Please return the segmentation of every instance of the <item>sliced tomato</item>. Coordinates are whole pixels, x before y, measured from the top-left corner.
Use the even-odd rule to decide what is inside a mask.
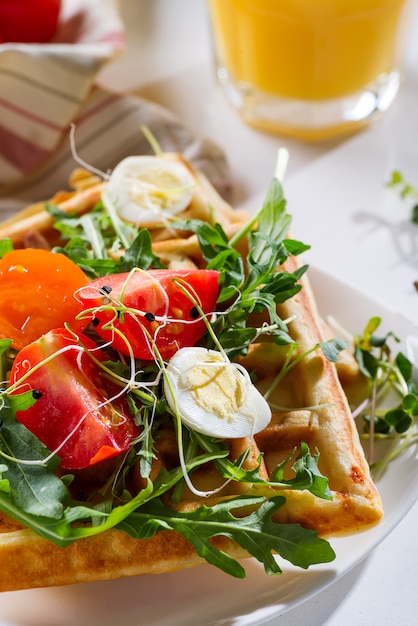
[[[199,314],[198,307],[206,314],[215,310],[219,289],[218,281],[219,272],[211,270],[151,270],[146,272],[139,271],[131,273],[116,274],[96,279],[80,291],[79,297],[89,309],[94,309],[92,314],[97,333],[122,354],[129,355],[129,346],[137,359],[153,360],[157,349],[163,359],[169,359],[179,348],[194,346],[207,329],[205,323]]]
[[[19,352],[12,367],[10,382],[15,383],[21,380],[23,385],[16,392],[32,389],[38,398],[33,406],[16,414],[17,419],[42,441],[50,451],[55,451],[61,459],[61,467],[68,469],[82,469],[119,455],[128,450],[133,439],[139,433],[123,398],[108,400],[120,390],[103,377],[100,368],[89,355],[88,350],[101,362],[105,358],[94,342],[85,337],[80,339],[87,350],[81,349],[78,340],[65,329],[54,329]]]
[[[74,296],[75,291],[89,282],[86,275],[76,264],[64,255],[41,249],[27,248],[6,253],[0,260],[0,292],[2,296],[0,302],[0,337],[11,339],[14,348],[19,349],[37,339],[51,329],[63,326],[66,321],[76,330],[81,330],[86,326],[86,322],[75,322],[75,318],[83,307]]]
[[[0,36],[4,42],[43,43],[50,41],[55,33],[57,28],[61,5],[61,0],[0,0]]]

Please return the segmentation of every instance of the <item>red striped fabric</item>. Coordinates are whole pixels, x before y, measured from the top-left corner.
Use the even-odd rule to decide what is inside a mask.
[[[38,171],[56,152],[67,134],[70,123],[77,119],[89,99],[97,73],[123,45],[124,31],[115,0],[63,0],[59,26],[53,41],[47,44],[0,44],[0,194],[6,194],[8,189],[25,184],[26,178]]]
[[[228,198],[231,188],[229,168],[223,151],[211,141],[194,133],[173,114],[159,105],[137,97],[111,94],[101,89],[93,88],[74,120],[74,141],[77,156],[87,165],[97,169],[104,173],[109,172],[125,157],[137,154],[152,154],[153,150],[141,129],[146,126],[164,151],[171,152],[180,152],[207,176],[224,197]],[[0,197],[0,220],[5,219],[21,208],[32,203],[50,198],[59,190],[68,189],[68,179],[73,169],[79,166],[70,145],[70,128],[66,127],[63,131],[62,141],[52,155],[22,184]]]

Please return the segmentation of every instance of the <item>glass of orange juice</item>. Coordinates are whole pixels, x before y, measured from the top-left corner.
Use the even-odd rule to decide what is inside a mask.
[[[402,53],[409,12],[414,0],[208,0],[217,77],[226,97],[240,113],[245,122],[262,129],[304,139],[316,140],[352,132],[372,121],[392,103],[400,85]]]

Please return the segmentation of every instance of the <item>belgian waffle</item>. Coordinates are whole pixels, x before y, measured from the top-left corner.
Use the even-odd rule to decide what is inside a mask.
[[[245,461],[245,469],[256,467],[261,456],[260,475],[267,479],[273,469],[304,442],[319,453],[319,468],[328,479],[333,498],[329,500],[319,498],[306,491],[280,490],[287,503],[276,512],[276,522],[296,522],[326,537],[367,530],[382,518],[382,507],[378,492],[372,481],[341,381],[351,381],[359,376],[354,362],[347,353],[340,364],[332,364],[319,350],[309,354],[276,386],[271,387],[285,359],[283,348],[268,340],[252,344],[247,355],[238,359],[248,371],[256,374],[256,385],[264,393],[273,388],[268,398],[274,412],[270,424],[255,436],[229,441],[231,459],[250,449]],[[132,538],[120,530],[112,529],[94,537],[84,538],[63,549],[41,538],[0,513],[0,555],[1,559],[0,590],[9,590],[92,581],[142,574],[169,572],[203,563],[190,543],[174,531],[163,531],[146,540]],[[250,218],[246,213],[233,210],[217,193],[206,179],[179,156],[173,154],[168,157],[179,160],[191,170],[196,182],[193,199],[179,219],[191,218],[220,223],[230,238]],[[302,279],[303,289],[294,297],[279,306],[280,318],[289,320],[289,331],[302,354],[324,339],[324,324],[318,313],[307,275]],[[31,245],[49,246],[54,240],[52,219],[39,203],[0,226],[0,238],[10,237],[16,247]],[[205,266],[196,236],[167,229],[151,230],[154,251],[169,268]],[[73,192],[59,194],[50,201],[65,211],[88,212],[97,202],[106,183],[78,170],[72,178]],[[232,482],[220,492],[203,500],[186,489],[176,507],[182,510],[194,510],[203,503],[207,506],[241,493],[270,497],[278,494],[273,487]],[[193,474],[194,483],[201,489],[212,489],[220,485],[221,477],[206,466]],[[177,455],[175,439],[168,430],[166,437],[159,442],[157,464],[163,465]],[[237,558],[249,555],[227,537],[219,536],[212,540],[217,547]],[[292,256],[287,262],[286,270],[294,271],[299,262]],[[167,497],[166,503],[175,506]]]

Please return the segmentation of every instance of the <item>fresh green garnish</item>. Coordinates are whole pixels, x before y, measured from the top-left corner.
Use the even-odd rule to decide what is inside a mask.
[[[16,489],[15,477],[6,478],[10,475],[6,464],[2,466],[4,474],[0,484],[0,507],[7,513],[45,538],[63,547],[80,538],[94,535],[116,526],[124,530],[133,537],[148,538],[160,530],[175,529],[192,543],[200,555],[208,555],[208,561],[228,573],[238,577],[245,575],[243,568],[214,546],[209,547],[208,538],[225,533],[265,565],[266,573],[280,573],[280,569],[272,557],[272,551],[277,550],[282,557],[302,567],[333,560],[335,554],[327,542],[318,538],[316,533],[305,529],[296,524],[279,524],[272,522],[271,515],[286,502],[283,495],[267,500],[263,497],[239,496],[208,508],[203,506],[191,513],[174,511],[162,505],[160,497],[184,478],[180,468],[162,471],[154,482],[147,480],[147,486],[129,501],[106,512],[101,505],[71,503],[63,508],[66,493],[62,482],[53,474],[53,467],[29,466],[27,472],[19,466],[19,481],[25,482],[25,489]],[[305,445],[294,465],[296,474],[295,479],[282,481],[282,487],[309,488],[314,485],[314,491],[321,497],[328,497],[326,479],[319,474],[315,459],[311,457]],[[213,451],[198,455],[188,461],[187,467],[189,472],[210,461],[220,461],[228,452],[223,445],[212,444]],[[235,517],[232,512],[248,506],[255,509],[243,517]],[[27,431],[21,437],[29,447],[35,438]],[[277,469],[277,477],[281,480],[286,462]],[[38,480],[37,474],[42,470],[42,480]],[[237,479],[248,480],[245,473]],[[90,522],[89,527],[76,522]],[[249,478],[253,482],[255,478],[253,473]]]
[[[149,232],[146,228],[139,231],[132,226],[123,222],[111,208],[111,203],[100,202],[90,213],[82,216],[72,216],[51,205],[45,207],[54,219],[54,226],[68,242],[63,248],[56,247],[53,251],[65,254],[81,268],[90,279],[115,273],[128,272],[136,266],[147,270],[151,265],[155,268],[165,267],[153,252]],[[123,256],[119,251],[123,248]]]
[[[318,469],[319,453],[310,450],[304,442],[272,471],[270,482],[262,478],[258,468],[244,470],[245,454],[233,461],[229,459],[229,448],[224,441],[200,434],[181,424],[177,428],[176,434],[188,477],[209,463],[217,469],[221,483],[240,482],[252,489],[252,495],[235,497],[209,507],[203,506],[192,512],[179,512],[165,506],[160,498],[169,492],[174,502],[179,500],[187,484],[182,466],[161,469],[151,482],[150,475],[157,444],[173,418],[157,380],[163,363],[155,361],[133,373],[135,382],[128,396],[132,414],[142,432],[128,455],[120,461],[111,480],[87,501],[72,500],[67,487],[72,481],[71,474],[58,479],[55,470],[60,458],[46,450],[33,434],[16,421],[15,410],[34,401],[30,393],[7,397],[7,391],[3,391],[2,426],[0,430],[0,509],[45,538],[63,547],[80,538],[95,535],[113,527],[120,528],[134,537],[146,538],[161,530],[172,529],[182,534],[207,561],[234,576],[243,577],[245,572],[242,566],[214,546],[208,539],[225,534],[263,563],[266,573],[273,574],[282,572],[272,555],[273,551],[298,566],[306,568],[313,564],[332,561],[335,555],[329,544],[312,531],[295,524],[275,523],[271,517],[285,502],[282,490],[307,490],[317,497],[328,499],[332,498],[327,479]],[[230,241],[219,224],[212,225],[195,220],[169,226],[195,232],[209,269],[218,269],[222,277],[218,311],[210,317],[204,345],[210,349],[217,342],[231,359],[247,352],[250,343],[264,333],[270,335],[277,344],[289,347],[291,355],[294,342],[287,329],[287,321],[278,317],[276,305],[295,295],[301,289],[299,280],[308,267],[304,266],[293,273],[277,270],[289,256],[299,254],[308,248],[304,244],[286,238],[290,224],[281,184],[274,178],[261,210],[250,223]],[[128,272],[133,268],[161,268],[164,264],[153,254],[149,232],[145,229],[138,231],[120,220],[108,198],[104,196],[103,201],[90,214],[81,217],[69,216],[49,206],[57,228],[68,243],[58,251],[72,258],[91,278],[113,273]],[[101,366],[121,386],[133,376],[128,363],[107,362]],[[143,488],[132,493],[125,479],[129,469],[138,459]],[[333,360],[346,345],[338,341],[331,341],[311,347]],[[264,311],[269,321],[261,327],[248,326],[249,314]],[[240,239],[249,236],[250,253],[245,260],[236,250]],[[2,354],[6,370],[10,342],[5,342]],[[281,377],[292,367],[289,359],[282,371]],[[270,498],[273,489],[278,493]]]
[[[379,316],[370,319],[361,335],[354,336],[354,354],[362,373],[369,381],[369,395],[361,405],[353,411],[357,420],[362,420],[362,438],[368,440],[368,457],[375,478],[382,473],[387,465],[409,446],[418,441],[418,389],[413,379],[413,364],[400,350],[393,354],[393,343],[399,343],[399,339],[391,332],[381,335],[376,334],[382,320]],[[390,442],[390,448],[381,459],[375,460],[374,445],[377,440]]]
[[[293,343],[284,321],[277,315],[276,306],[297,294],[301,287],[299,281],[307,269],[306,265],[299,268],[296,272],[276,271],[278,266],[283,264],[290,255],[298,255],[309,249],[305,244],[286,238],[290,224],[290,217],[286,211],[286,205],[281,184],[277,179],[273,179],[262,207],[253,222],[257,224],[257,228],[248,232],[248,224],[229,241],[219,224],[213,227],[206,223],[198,221],[189,221],[172,225],[175,227],[196,232],[208,268],[222,272],[222,287],[218,302],[225,302],[235,297],[235,301],[228,309],[227,314],[221,314],[213,326],[220,342],[231,359],[240,353],[245,353],[249,343],[262,333],[268,333],[280,346]],[[262,328],[248,327],[249,314],[262,311],[267,311],[270,323]],[[245,265],[236,247],[240,240],[248,234],[250,251]]]
[[[302,568],[331,561],[336,557],[329,543],[298,524],[276,523],[272,517],[285,503],[284,490],[306,490],[317,498],[332,499],[327,478],[318,469],[319,453],[303,442],[269,472],[270,478],[266,481],[261,472],[262,457],[248,470],[245,464],[249,450],[232,461],[227,441],[199,433],[179,422],[173,427],[174,414],[168,404],[159,381],[164,375],[164,363],[157,359],[132,371],[132,362],[106,361],[102,366],[108,376],[123,388],[128,380],[136,381],[127,395],[131,413],[141,433],[125,458],[118,460],[116,469],[105,484],[83,501],[71,497],[68,488],[74,479],[73,475],[57,476],[58,456],[49,452],[32,433],[16,420],[16,411],[36,402],[30,392],[9,396],[6,389],[0,392],[2,425],[0,429],[0,509],[41,536],[63,548],[76,540],[117,528],[136,538],[146,539],[163,530],[175,530],[193,545],[197,554],[226,573],[239,578],[246,577],[242,565],[217,548],[209,539],[222,535],[233,540],[261,563],[268,574],[282,573],[273,553]],[[264,398],[311,352],[321,350],[327,359],[334,363],[347,344],[339,339],[318,343],[302,354],[288,330],[289,320],[280,319],[276,306],[298,294],[307,265],[292,272],[282,270],[283,263],[291,256],[303,253],[309,246],[287,238],[291,221],[280,182],[274,178],[259,213],[230,240],[220,225],[196,220],[170,223],[170,228],[195,232],[207,268],[220,272],[221,280],[217,311],[211,314],[203,342],[204,347],[222,349],[230,360],[246,354],[251,343],[266,334],[288,354]],[[413,380],[413,364],[399,351],[394,357],[391,342],[399,342],[394,334],[376,335],[381,319],[372,317],[361,335],[353,337],[354,354],[363,375],[369,382],[369,396],[353,412],[357,420],[362,422],[361,435],[369,444],[369,459],[375,476],[405,449],[417,440],[418,390]],[[140,269],[162,268],[163,264],[153,251],[148,229],[138,230],[120,219],[106,193],[103,199],[91,213],[80,217],[66,215],[52,206],[48,208],[66,244],[56,250],[72,259],[91,278]],[[217,470],[220,487],[205,495],[211,496],[229,482],[241,483],[247,493],[186,512],[167,507],[168,494],[174,504],[180,502],[195,473],[209,465]],[[181,464],[163,468],[151,479],[159,439],[165,436],[168,428],[176,436]],[[0,342],[0,360],[4,380],[12,358],[8,339]],[[130,468],[138,466],[143,488],[133,491],[127,479]],[[402,186],[402,197],[411,197],[417,190],[406,184],[399,174],[393,177],[391,186]],[[381,458],[374,460],[374,442],[388,440],[392,448]],[[237,250],[244,236],[249,240],[249,254],[244,258]],[[261,326],[250,323],[254,313],[263,313],[265,321]],[[0,242],[0,252],[10,250],[10,242]],[[123,306],[118,306],[118,315],[124,316]]]
[[[314,564],[332,562],[335,557],[335,553],[327,541],[318,538],[316,532],[302,528],[297,524],[276,524],[271,518],[277,509],[285,504],[285,498],[279,495],[268,500],[259,497],[243,496],[222,502],[209,507],[203,506],[191,513],[180,513],[164,506],[160,500],[156,500],[135,512],[119,526],[136,537],[145,539],[150,537],[159,530],[175,529],[194,545],[196,552],[208,562],[226,573],[238,578],[245,578],[246,573],[242,565],[214,546],[208,539],[220,535],[225,535],[233,540],[264,565],[265,574],[280,574],[282,571],[273,556],[273,551],[297,566],[305,569]],[[245,506],[255,507],[254,512],[242,518],[234,517],[233,510]],[[138,533],[132,532],[135,527],[139,529]]]

